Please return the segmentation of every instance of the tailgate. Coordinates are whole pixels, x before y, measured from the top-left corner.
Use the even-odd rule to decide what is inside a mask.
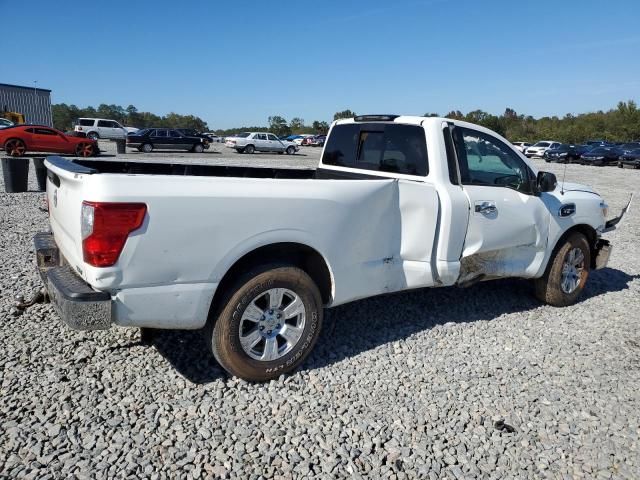
[[[47,157],[45,164],[48,170],[47,175],[47,186],[46,193],[48,201],[50,226],[56,242],[61,252],[69,264],[86,280],[82,249],[81,226],[81,213],[82,203],[85,198],[87,176],[98,172],[96,170],[77,164],[61,157]]]

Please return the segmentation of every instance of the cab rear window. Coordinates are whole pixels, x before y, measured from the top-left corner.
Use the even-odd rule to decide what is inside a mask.
[[[421,176],[426,176],[428,172],[428,160],[425,133],[422,127],[413,125],[370,123],[354,123],[334,126],[328,138],[322,160],[322,164],[392,173]]]

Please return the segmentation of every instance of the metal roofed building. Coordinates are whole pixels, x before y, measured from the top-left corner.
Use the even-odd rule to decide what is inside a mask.
[[[22,113],[25,117],[26,123],[53,126],[51,103],[51,90],[47,89],[6,84],[0,83],[0,113],[7,111]]]

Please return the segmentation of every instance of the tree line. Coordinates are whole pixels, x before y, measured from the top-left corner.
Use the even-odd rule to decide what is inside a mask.
[[[201,131],[208,131],[208,123],[196,116],[173,113],[161,116],[148,112],[139,112],[135,106],[131,105],[125,108],[121,106],[102,104],[95,108],[91,106],[83,108],[63,103],[52,105],[52,114],[54,127],[60,130],[65,131],[72,129],[74,121],[79,118],[103,118],[118,121],[121,125],[139,128],[155,127],[176,128],[191,128]]]
[[[611,141],[623,141],[640,140],[640,110],[634,100],[619,101],[616,107],[609,110],[586,113],[576,115],[567,114],[562,117],[550,116],[535,118],[529,115],[519,114],[512,108],[506,108],[503,114],[498,116],[481,110],[475,110],[465,114],[458,110],[450,111],[444,117],[461,120],[481,125],[495,131],[513,141],[526,141],[533,142],[543,139],[555,140],[570,143],[580,143],[590,139],[601,139]],[[200,131],[210,131],[206,122],[197,116],[170,113],[162,117],[149,112],[139,112],[133,104],[125,108],[117,105],[102,104],[97,108],[92,107],[82,108],[62,103],[52,106],[54,126],[61,130],[70,130],[74,120],[81,117],[95,117],[116,120],[124,125],[139,128],[151,127],[182,128],[193,128]],[[288,121],[279,114],[267,118],[267,125],[213,130],[217,135],[225,136],[241,131],[269,131],[279,136],[294,134],[326,134],[329,128],[329,122],[322,120],[315,120],[308,124],[301,117],[295,117]],[[356,112],[347,109],[334,113],[333,120],[356,117]],[[425,113],[424,117],[441,116],[435,113]]]
[[[445,117],[462,120],[481,125],[495,131],[512,141],[524,141],[533,142],[544,139],[561,141],[567,143],[581,143],[587,140],[594,139],[618,142],[640,140],[640,110],[633,100],[618,102],[617,107],[606,111],[599,111],[574,115],[569,113],[562,117],[554,116],[547,116],[536,119],[531,116],[519,114],[511,108],[507,108],[503,114],[498,116],[479,110],[475,110],[466,114],[459,111],[451,111]],[[433,113],[428,113],[423,116],[440,116]]]

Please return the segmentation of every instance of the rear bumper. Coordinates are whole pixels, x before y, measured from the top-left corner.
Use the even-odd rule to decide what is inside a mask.
[[[76,274],[70,266],[65,264],[52,234],[48,232],[40,232],[34,236],[36,255],[37,267],[53,304],[60,315],[63,322],[73,329],[84,330],[107,329],[111,324],[112,302],[110,293],[94,290]]]

